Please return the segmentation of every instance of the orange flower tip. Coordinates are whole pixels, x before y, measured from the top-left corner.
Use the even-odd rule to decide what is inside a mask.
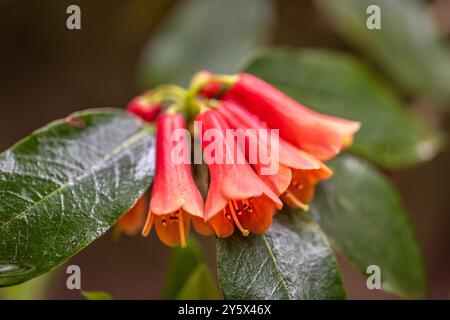
[[[352,144],[354,139],[353,140],[353,136],[348,135],[350,136],[345,136],[343,139],[343,147],[347,147],[351,145]]]
[[[142,231],[142,236],[145,237],[150,233],[153,223],[154,217],[152,213],[149,213],[146,220],[144,227]]]
[[[120,240],[121,236],[121,232],[118,228],[114,228],[112,234],[112,238],[114,242],[118,242]]]
[[[277,210],[281,210],[283,208],[283,204],[281,201],[280,203],[276,203],[275,208],[276,206]]]
[[[143,229],[141,234],[142,234],[143,237],[147,237],[150,231],[150,228],[146,229]]]

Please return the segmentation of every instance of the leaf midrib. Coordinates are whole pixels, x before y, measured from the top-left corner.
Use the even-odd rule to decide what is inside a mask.
[[[263,240],[266,247],[268,251],[270,259],[271,259],[276,271],[279,276],[284,289],[290,301],[292,298],[288,289],[288,286],[283,276],[283,274],[276,260],[276,258],[272,250],[266,235],[262,235]]]
[[[7,225],[31,212],[38,205],[44,202],[60,192],[75,182],[83,179],[91,174],[95,173],[96,169],[100,168],[102,164],[113,158],[113,157],[121,152],[126,148],[134,145],[141,141],[142,138],[150,132],[149,128],[145,127],[133,135],[113,149],[111,153],[102,158],[91,166],[88,171],[84,171],[79,175],[74,178],[70,179],[59,187],[45,196],[41,199],[12,218],[0,226],[0,231],[2,231]]]

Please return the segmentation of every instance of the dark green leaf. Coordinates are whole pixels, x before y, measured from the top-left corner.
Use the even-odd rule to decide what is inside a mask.
[[[304,221],[298,212],[286,210],[277,214],[271,227],[265,235],[252,235],[245,237],[237,233],[231,237],[217,240],[218,269],[221,288],[225,299],[340,299],[345,298],[341,277],[327,240],[316,223]]]
[[[140,121],[123,111],[110,109],[100,109],[76,113],[68,120],[57,121],[37,131],[0,155],[0,286],[7,286],[23,282],[46,272],[58,266],[103,234],[135,203],[152,182],[154,157],[154,143],[150,128],[142,125]]]
[[[101,291],[90,291],[92,292],[86,291],[81,291],[81,294],[88,300],[113,300],[112,296],[109,293]]]
[[[200,263],[195,269],[185,283],[177,297],[178,300],[216,300],[220,299],[220,295],[214,279],[211,273],[206,264]]]
[[[362,49],[382,66],[387,73],[391,76],[406,90],[415,92],[422,95],[431,96],[448,102],[450,98],[450,54],[439,37],[438,30],[423,0],[317,0],[318,7],[324,12],[331,23],[341,34],[356,46]],[[371,30],[367,28],[366,21],[369,16],[366,12],[369,5],[378,5],[381,10],[381,30]]]
[[[311,211],[329,238],[332,244],[361,271],[365,274],[369,265],[378,265],[381,270],[381,281],[383,289],[408,298],[424,298],[426,287],[426,278],[423,260],[412,229],[404,208],[395,190],[372,166],[352,156],[341,156],[330,163],[335,173],[333,177],[319,188]]]
[[[188,242],[187,248],[174,248],[170,260],[168,269],[165,280],[163,291],[163,295],[164,299],[172,300],[176,298],[191,275],[195,271],[197,267],[205,261],[200,246],[194,237],[190,236]]]
[[[273,17],[271,0],[226,0],[190,0],[188,1],[180,1],[149,41],[144,50],[139,67],[140,84],[142,88],[152,87],[157,84],[168,83],[186,84],[195,72],[205,68],[216,72],[229,73],[237,70],[238,63],[254,48],[264,43],[268,35]]]
[[[412,165],[432,158],[438,151],[441,144],[441,138],[439,134],[408,111],[398,97],[389,90],[366,68],[350,56],[322,50],[311,50],[298,52],[286,50],[275,50],[260,54],[247,66],[247,71],[263,78],[307,106],[320,112],[355,120],[362,121],[362,127],[356,138],[351,150],[356,153],[386,168],[393,169]]]

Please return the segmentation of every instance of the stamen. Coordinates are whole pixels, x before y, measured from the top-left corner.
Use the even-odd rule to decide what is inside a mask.
[[[304,211],[308,211],[309,210],[309,206],[308,205],[303,203],[291,193],[288,190],[285,194],[285,197],[293,203],[298,207],[304,210]]]
[[[229,205],[228,205],[231,211],[231,214],[235,223],[238,228],[242,233],[244,236],[248,236],[249,235],[249,231],[242,226],[239,221],[237,217],[234,209],[232,204],[230,202]]]
[[[151,230],[153,224],[154,218],[154,216],[150,211],[147,216],[146,221],[144,227],[142,231],[142,236],[146,237],[149,233]]]
[[[299,190],[303,189],[304,185],[297,181],[294,181],[292,184],[292,186],[298,190]]]
[[[228,220],[231,220],[231,216],[230,215],[226,210],[227,209],[223,209],[223,212],[225,216]]]
[[[241,215],[242,213],[240,209],[239,208],[238,204],[236,200],[232,200],[233,205],[237,214],[237,215]]]
[[[244,199],[246,200],[242,200],[243,204],[243,208],[247,213],[251,213],[252,212],[252,208],[248,201],[249,200]]]
[[[178,220],[180,236],[181,246],[182,248],[186,247],[186,237],[184,227],[183,218],[183,214],[181,209],[179,209],[178,212]]]

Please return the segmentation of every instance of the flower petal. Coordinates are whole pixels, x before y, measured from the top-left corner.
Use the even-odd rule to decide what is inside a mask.
[[[172,247],[178,246],[182,244],[182,240],[180,236],[180,225],[178,219],[172,219],[172,215],[161,215],[159,216],[155,216],[154,221],[154,225],[159,239],[165,244]],[[186,213],[183,212],[183,231],[185,235],[188,234],[190,224],[189,217]]]
[[[205,216],[208,221],[225,207],[229,200],[238,200],[261,196],[262,194],[266,194],[280,209],[282,204],[278,197],[274,194],[272,190],[264,184],[246,161],[241,149],[237,145],[234,139],[235,146],[231,146],[226,136],[227,123],[216,110],[209,110],[197,116],[197,121],[201,121],[203,134],[211,129],[215,130],[214,144],[223,147],[223,156],[218,159],[218,163],[212,161],[215,159],[207,159],[210,173],[210,186],[205,207]],[[204,136],[202,141],[205,150],[213,141],[207,141]],[[226,163],[228,157],[232,163]]]
[[[163,215],[175,212],[182,207],[189,214],[203,218],[203,200],[201,194],[196,186],[191,173],[189,164],[190,158],[188,146],[187,137],[180,135],[173,135],[176,129],[185,129],[183,117],[179,114],[164,114],[158,119],[157,134],[157,154],[155,179],[152,190],[152,196],[150,206],[151,212],[156,215]],[[172,159],[175,150],[184,150],[186,159],[184,163],[178,163],[181,159]]]
[[[240,74],[239,79],[231,88],[227,94],[227,98],[235,101],[266,122],[270,128],[279,128],[281,137],[296,146],[321,160],[327,160],[333,157],[340,152],[343,147],[347,146],[352,139],[352,136],[359,130],[360,126],[359,122],[347,120],[320,114],[309,109],[292,99],[280,91],[264,81],[250,74]]]

